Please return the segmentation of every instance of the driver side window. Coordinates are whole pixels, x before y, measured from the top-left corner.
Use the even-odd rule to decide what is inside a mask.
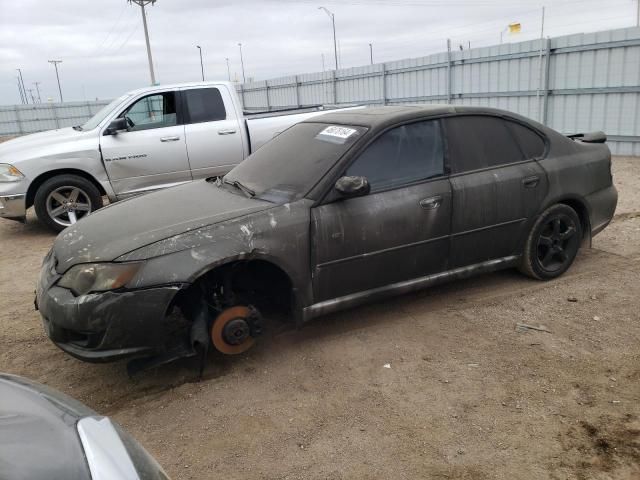
[[[176,107],[175,92],[163,92],[165,93],[151,95],[141,98],[127,109],[123,114],[126,119],[131,131],[145,130],[173,126],[177,125]]]
[[[371,192],[395,188],[444,174],[443,148],[439,120],[429,120],[400,126],[388,131],[375,140],[356,160],[347,170],[345,175],[366,177],[371,187]]]

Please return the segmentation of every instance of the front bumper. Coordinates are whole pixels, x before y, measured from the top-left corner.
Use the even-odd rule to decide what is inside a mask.
[[[36,306],[41,314],[45,331],[51,340],[60,348],[78,359],[89,362],[109,362],[125,358],[158,354],[170,348],[171,343],[180,326],[175,324],[175,318],[167,318],[167,312],[172,301],[183,285],[170,285],[138,290],[114,291],[89,294],[75,297],[70,290],[54,285],[60,277],[46,259],[36,291]]]
[[[14,194],[10,195],[0,195],[0,217],[11,219],[22,219],[26,217],[26,194]]]

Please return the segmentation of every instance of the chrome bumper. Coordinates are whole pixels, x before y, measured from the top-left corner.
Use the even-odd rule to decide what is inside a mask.
[[[0,196],[0,218],[19,219],[25,218],[26,214],[26,194],[14,194],[10,195]]]

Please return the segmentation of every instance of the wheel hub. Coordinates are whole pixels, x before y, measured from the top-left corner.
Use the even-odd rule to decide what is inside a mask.
[[[238,345],[244,342],[250,336],[250,327],[245,318],[235,318],[226,323],[222,331],[222,335],[225,342],[231,345]]]
[[[214,321],[210,333],[211,339],[216,349],[223,353],[232,355],[242,353],[247,350],[253,345],[255,337],[261,333],[261,319],[257,310],[250,306],[234,306],[226,309],[221,312]]]

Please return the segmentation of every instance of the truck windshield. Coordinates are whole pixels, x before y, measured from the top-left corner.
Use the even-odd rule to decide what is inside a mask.
[[[91,130],[97,127],[108,114],[112,112],[115,107],[132,95],[126,94],[112,101],[101,109],[92,117],[85,123],[79,128],[82,130]]]
[[[321,178],[366,131],[365,127],[326,124],[322,123],[298,123],[265,144],[227,174],[224,178],[224,183],[232,185],[239,184],[254,193],[256,197],[277,203],[291,201],[303,198]]]

